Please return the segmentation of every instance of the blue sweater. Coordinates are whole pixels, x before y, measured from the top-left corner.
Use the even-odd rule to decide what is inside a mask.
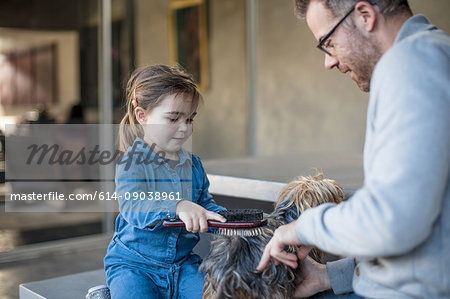
[[[304,244],[314,245],[326,251],[355,258],[342,260],[337,263],[341,271],[351,273],[347,277],[357,294],[371,298],[450,298],[450,70],[450,39],[448,35],[429,23],[424,16],[417,15],[406,21],[402,27],[393,46],[382,57],[376,66],[372,77],[364,155],[365,185],[345,202],[338,205],[327,204],[307,211],[301,215],[297,223],[297,234]],[[353,289],[350,284],[345,285],[345,276],[335,277],[337,272],[330,263],[328,272],[335,292],[344,292]]]

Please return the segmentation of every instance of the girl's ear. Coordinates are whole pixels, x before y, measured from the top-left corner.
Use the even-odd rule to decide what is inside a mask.
[[[134,110],[134,112],[136,119],[141,125],[145,125],[146,121],[146,113],[144,109],[140,107],[136,107]]]

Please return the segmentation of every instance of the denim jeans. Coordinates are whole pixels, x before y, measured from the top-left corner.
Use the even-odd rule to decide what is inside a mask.
[[[334,291],[327,291],[315,295],[310,298],[315,299],[364,299],[364,297],[362,297],[354,293],[350,293],[343,295],[336,295],[332,292]]]
[[[109,253],[105,258],[105,268],[107,279],[107,284],[110,289],[112,299],[133,298],[133,299],[164,298],[190,298],[188,299],[202,298],[203,275],[197,271],[201,259],[196,255],[191,255],[179,263],[167,264],[146,260],[125,248],[113,240],[110,245]]]

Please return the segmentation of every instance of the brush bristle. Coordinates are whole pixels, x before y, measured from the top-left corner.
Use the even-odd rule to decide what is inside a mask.
[[[228,222],[240,222],[259,221],[263,219],[263,210],[257,209],[233,209],[235,210],[230,210],[220,211],[219,214],[226,218]]]
[[[224,236],[235,236],[252,237],[261,235],[263,233],[263,229],[260,227],[255,227],[257,228],[242,229],[222,228],[218,228],[218,229],[213,232]]]

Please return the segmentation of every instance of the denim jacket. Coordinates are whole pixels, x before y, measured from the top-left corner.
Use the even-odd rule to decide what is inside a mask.
[[[180,262],[188,255],[199,240],[199,234],[187,232],[185,228],[167,228],[162,225],[162,219],[175,218],[176,204],[181,200],[188,200],[198,204],[210,211],[217,212],[225,209],[215,203],[208,191],[209,182],[199,157],[183,149],[178,152],[180,161],[173,169],[140,138],[136,138],[134,143],[119,161],[116,166],[116,193],[119,204],[120,212],[116,219],[114,240],[124,246],[132,252],[158,264],[162,263],[169,264]]]

